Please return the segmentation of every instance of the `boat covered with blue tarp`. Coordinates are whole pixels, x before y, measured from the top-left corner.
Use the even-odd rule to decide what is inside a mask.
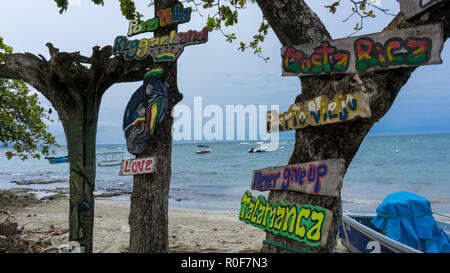
[[[433,216],[430,203],[426,198],[410,192],[399,192],[388,195],[382,202],[377,209],[377,214],[372,220],[373,225],[384,233],[388,237],[409,246],[417,249],[423,252],[432,253],[442,253],[440,252],[450,253],[450,239],[444,231],[439,226]]]
[[[379,206],[376,211],[377,215],[361,214],[344,211],[339,230],[343,245],[347,247],[351,252],[375,253],[419,253],[423,252],[430,253],[450,253],[450,222],[436,221],[433,216],[433,212],[429,201],[425,198],[416,194],[408,192],[397,192],[387,196]]]

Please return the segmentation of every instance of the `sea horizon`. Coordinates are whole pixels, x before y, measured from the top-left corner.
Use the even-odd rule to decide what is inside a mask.
[[[388,194],[399,191],[409,191],[423,196],[430,200],[434,211],[446,213],[450,212],[450,151],[450,133],[427,133],[399,135],[367,136],[352,161],[345,176],[341,194],[344,209],[360,211],[373,211]],[[172,174],[170,189],[169,206],[191,209],[237,211],[239,207],[242,196],[250,187],[253,170],[269,167],[287,165],[296,140],[280,138],[279,148],[275,151],[263,153],[248,153],[248,149],[252,148],[258,140],[242,140],[218,142],[206,142],[174,143],[172,158]],[[15,158],[8,161],[2,152],[0,163],[3,167],[0,171],[0,189],[30,190],[40,198],[60,192],[67,194],[69,182],[69,164],[65,163],[51,165],[45,160],[30,159],[25,161]],[[128,201],[133,187],[133,176],[122,177],[118,175],[120,166],[97,167],[95,194],[100,198]],[[99,144],[95,153],[124,152],[124,158],[134,158],[126,150],[125,144]],[[211,154],[195,155],[199,143],[206,144],[211,147]],[[67,154],[66,146],[56,147],[56,156]],[[254,196],[260,195],[267,196],[268,192],[251,191]]]
[[[259,140],[261,139],[253,140],[246,139],[242,140],[229,140],[223,139],[225,140],[180,140],[182,141],[172,140],[172,144],[188,144],[211,143],[230,143],[251,142],[267,142],[270,140]],[[384,133],[368,134],[365,138],[371,137],[396,136],[403,136],[426,135],[433,135],[446,134],[450,134],[450,131],[438,131],[434,132],[428,132],[406,133]],[[286,132],[279,133],[279,140],[295,140],[295,131],[290,131]],[[96,146],[115,145],[127,145],[124,141],[123,143],[97,143]],[[65,147],[68,145],[64,144],[60,147]],[[9,146],[3,146],[6,147],[11,147]]]

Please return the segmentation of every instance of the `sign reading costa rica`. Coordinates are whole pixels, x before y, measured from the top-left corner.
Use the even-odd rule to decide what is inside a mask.
[[[302,206],[284,203],[280,203],[276,204],[271,201],[266,201],[265,197],[259,195],[257,199],[252,198],[251,192],[247,191],[244,195],[241,201],[241,206],[239,214],[239,220],[252,225],[266,231],[281,235],[301,242],[313,247],[326,247],[328,234],[332,224],[333,216],[332,212],[324,208],[307,204]]]
[[[448,0],[397,0],[400,4],[400,10],[404,15],[406,19],[409,19],[418,14],[424,11],[430,7],[438,3],[443,2]]]
[[[304,76],[330,74],[340,74],[365,73],[373,71],[415,66],[437,64],[441,64],[442,60],[440,55],[443,48],[443,24],[434,24],[383,32],[367,35],[296,46],[284,47],[281,49],[282,61],[282,76]]]
[[[299,103],[291,105],[288,111],[282,114],[278,114],[278,111],[274,110],[267,112],[266,116],[267,120],[267,133],[279,132],[304,128],[308,126],[318,126],[328,124],[348,121],[354,119],[358,116],[362,118],[371,118],[371,113],[369,99],[368,95],[359,91],[358,93],[342,94],[338,94],[331,100],[325,96],[321,96]]]
[[[333,159],[306,163],[286,166],[272,167],[254,171],[251,187],[252,190],[266,191],[273,190],[285,190],[301,192],[309,194],[338,197],[342,186],[345,169],[345,159]]]
[[[119,174],[121,176],[133,175],[144,174],[148,174],[155,173],[156,171],[156,162],[155,158],[137,158],[135,159],[130,159],[122,160],[122,162]]]

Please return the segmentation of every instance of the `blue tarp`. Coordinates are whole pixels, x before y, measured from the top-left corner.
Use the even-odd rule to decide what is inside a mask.
[[[450,239],[438,225],[433,217],[430,202],[425,198],[416,194],[408,192],[398,192],[388,195],[382,202],[377,209],[377,216],[373,218],[372,222],[376,227],[384,232],[386,236],[418,250],[429,253],[450,253]]]

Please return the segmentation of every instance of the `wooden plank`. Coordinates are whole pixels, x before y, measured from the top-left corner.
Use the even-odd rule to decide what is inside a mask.
[[[142,60],[150,56],[152,57],[154,62],[165,62],[176,61],[183,51],[186,46],[206,43],[208,40],[208,30],[205,26],[202,31],[198,31],[190,30],[186,32],[181,32],[171,31],[170,34],[164,36],[158,37],[130,40],[125,36],[117,36],[115,39],[113,49],[113,54],[123,53],[125,60]]]
[[[285,190],[301,192],[309,194],[327,196],[338,197],[342,186],[345,169],[345,159],[333,159],[286,166],[272,167],[254,171],[251,187],[252,190],[266,191],[271,190]]]
[[[122,160],[121,168],[120,169],[119,176],[135,175],[144,174],[148,174],[155,173],[156,171],[156,159],[151,157],[149,158],[142,158],[130,159]]]
[[[372,34],[335,40],[296,46],[292,47],[284,47],[281,49],[282,61],[282,76],[305,76],[331,74],[341,74],[366,73],[374,71],[424,65],[441,64],[442,60],[440,55],[443,49],[443,27],[441,23],[383,32]]]
[[[239,214],[239,220],[259,228],[265,231],[290,238],[306,244],[313,247],[325,247],[327,243],[327,239],[333,220],[333,213],[329,210],[320,207],[307,204],[301,206],[292,204],[282,203],[277,204],[266,200],[264,196],[260,196],[256,199],[252,197],[251,192],[247,191],[244,195],[241,201],[241,206]],[[308,226],[306,222],[310,223]]]
[[[156,16],[153,18],[142,22],[136,19],[132,19],[129,23],[128,36],[132,36],[137,35],[143,33],[156,31],[158,29],[174,24],[180,24],[189,22],[191,18],[192,8],[190,7],[184,8],[183,9],[181,5],[177,5],[173,8],[161,9],[156,12]]]
[[[267,132],[269,133],[285,131],[304,128],[308,126],[319,126],[328,124],[348,121],[357,118],[355,117],[367,118],[371,117],[369,98],[367,94],[360,92],[359,93],[341,94],[337,94],[335,98],[331,100],[325,96],[321,96],[299,103],[291,105],[288,111],[280,115],[276,110],[269,111],[266,115],[267,121]]]
[[[404,15],[406,19],[409,19],[416,15],[441,2],[448,1],[446,0],[397,0],[400,4],[400,10]]]

